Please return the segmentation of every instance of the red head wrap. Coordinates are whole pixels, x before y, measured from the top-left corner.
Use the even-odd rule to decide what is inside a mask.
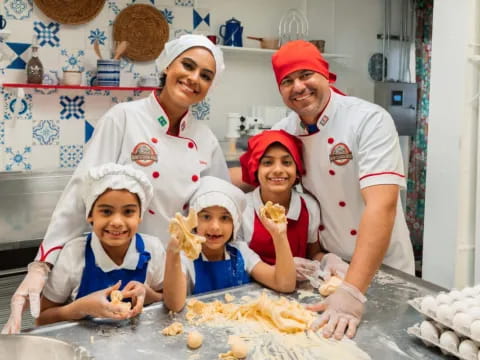
[[[322,75],[332,84],[336,81],[336,74],[329,72],[329,65],[316,46],[309,42],[302,40],[296,40],[285,43],[272,57],[272,64],[278,86],[287,75],[293,72],[300,70],[312,70]],[[341,94],[344,94],[342,92],[333,87],[332,88],[333,90]]]
[[[250,138],[248,142],[248,147],[246,152],[240,157],[240,161],[242,170],[242,181],[255,187],[259,185],[256,175],[259,167],[260,161],[268,147],[274,143],[278,142],[286,148],[292,157],[297,167],[297,171],[300,175],[304,175],[305,171],[303,166],[302,149],[302,142],[294,136],[282,130],[267,130]]]

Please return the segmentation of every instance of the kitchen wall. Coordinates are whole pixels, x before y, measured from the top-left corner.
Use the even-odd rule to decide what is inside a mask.
[[[46,17],[31,0],[4,0],[0,8],[8,23],[6,29],[11,35],[0,43],[0,51],[5,55],[0,60],[0,82],[25,83],[26,75],[23,66],[30,57],[33,36],[37,37],[40,43],[39,56],[44,66],[47,82],[55,82],[62,77],[62,68],[84,68],[83,84],[88,84],[94,75],[96,58],[92,44],[96,38],[100,41],[103,54],[109,54],[112,46],[111,29],[116,15],[130,3],[153,4],[167,15],[171,31],[170,38],[194,31],[193,12],[197,11],[204,19],[210,13],[210,28],[203,22],[204,33],[216,34],[220,25],[233,16],[241,21],[244,27],[244,36],[276,36],[281,16],[290,8],[299,8],[307,14],[310,26],[310,39],[326,39],[326,52],[341,54],[348,57],[330,61],[332,70],[338,74],[338,86],[349,93],[369,100],[373,100],[373,81],[369,79],[367,69],[369,56],[382,49],[375,35],[383,29],[383,0],[350,1],[346,0],[222,0],[129,0],[107,1],[99,15],[87,24],[77,26],[60,24]],[[61,168],[75,168],[82,157],[85,143],[102,114],[115,103],[137,99],[148,93],[124,91],[64,90],[25,90],[26,94],[17,110],[18,114],[13,113],[17,90],[0,88],[0,171],[51,170]],[[271,69],[269,54],[241,53],[225,52],[227,70],[221,83],[202,104],[193,111],[197,118],[207,122],[221,140],[226,131],[226,112],[239,112],[247,115],[251,105],[282,105]],[[154,62],[134,63],[124,59],[121,65],[121,86],[134,86],[142,75],[155,74]],[[245,47],[258,47],[258,41],[244,40]]]

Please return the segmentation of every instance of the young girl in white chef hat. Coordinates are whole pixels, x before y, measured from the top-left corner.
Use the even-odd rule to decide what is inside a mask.
[[[170,218],[186,204],[198,186],[199,178],[208,175],[229,179],[226,162],[216,137],[204,122],[198,121],[193,116],[192,105],[200,103],[219,79],[224,67],[222,51],[203,35],[189,34],[168,42],[157,60],[157,67],[163,80],[162,86],[145,98],[115,105],[97,123],[92,137],[85,148],[82,160],[60,198],[35,260],[28,267],[28,273],[12,297],[10,318],[1,333],[14,333],[19,332],[23,308],[29,304],[33,317],[38,316],[39,296],[45,284],[51,266],[55,266],[59,250],[69,241],[79,236],[87,230],[83,216],[84,206],[81,196],[82,177],[90,168],[111,162],[132,166],[144,173],[153,184],[154,196],[144,215],[140,230],[157,237],[166,245],[169,240],[168,225]]]
[[[132,317],[140,313],[144,305],[164,299],[166,304],[175,303],[175,297],[178,292],[174,285],[162,290],[164,279],[171,278],[170,284],[175,284],[175,277],[184,277],[181,271],[164,274],[165,252],[159,239],[152,236],[138,233],[137,229],[143,218],[146,209],[153,195],[152,185],[144,173],[128,166],[109,163],[90,170],[85,177],[83,197],[85,205],[87,222],[92,226],[92,232],[68,242],[61,251],[43,292],[41,303],[41,312],[36,324],[41,325],[59,321],[80,319],[87,316],[121,319]],[[117,289],[121,290],[124,298],[131,299],[134,307],[127,312],[119,305],[111,304],[107,299],[111,292]]]
[[[262,222],[271,234],[274,242],[277,260],[276,265],[269,265],[262,261],[259,256],[248,247],[247,243],[236,238],[241,222],[242,214],[246,205],[245,194],[229,182],[213,177],[205,177],[200,180],[200,186],[191,199],[190,206],[197,211],[198,221],[196,232],[206,238],[206,242],[202,244],[202,251],[198,259],[186,262],[190,291],[195,294],[244,284],[250,282],[251,277],[260,283],[280,292],[290,292],[294,290],[296,281],[295,268],[286,233],[286,224],[276,224],[272,220],[262,217]]]

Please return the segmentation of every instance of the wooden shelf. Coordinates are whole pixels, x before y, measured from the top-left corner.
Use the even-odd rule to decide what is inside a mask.
[[[76,85],[72,86],[66,85],[56,85],[36,84],[32,84],[24,83],[26,84],[16,83],[3,83],[3,88],[25,88],[48,89],[55,89],[78,90],[103,90],[126,91],[149,91],[156,90],[156,87],[124,87],[102,86],[88,86]]]
[[[262,54],[273,54],[276,50],[277,49],[272,49],[250,48],[242,47],[228,46],[220,45],[219,47],[226,53],[239,53]],[[348,58],[349,56],[348,55],[328,53],[324,53],[322,54],[325,59],[344,58]]]

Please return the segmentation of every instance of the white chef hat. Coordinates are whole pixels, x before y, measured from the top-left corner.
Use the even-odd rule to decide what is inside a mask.
[[[209,50],[212,54],[215,60],[216,68],[216,73],[212,83],[212,87],[217,82],[221,74],[225,68],[222,51],[205,36],[196,34],[186,34],[177,39],[172,40],[166,43],[164,49],[156,60],[156,64],[159,71],[162,71],[166,68],[181,54],[185,51],[193,47],[203,47]]]
[[[86,217],[88,217],[93,205],[98,197],[108,189],[117,190],[125,189],[132,193],[137,194],[140,200],[140,213],[142,217],[145,210],[153,197],[153,187],[146,175],[141,171],[136,169],[129,165],[121,165],[113,163],[108,163],[103,165],[90,169],[85,176],[83,195],[82,193],[86,208]]]
[[[200,177],[199,187],[193,195],[190,201],[190,206],[198,213],[203,209],[208,207],[217,206],[223,207],[228,210],[233,219],[233,231],[234,239],[236,239],[236,235],[240,227],[242,215],[246,207],[246,201],[245,194],[238,188],[232,184],[224,180],[210,176]]]

